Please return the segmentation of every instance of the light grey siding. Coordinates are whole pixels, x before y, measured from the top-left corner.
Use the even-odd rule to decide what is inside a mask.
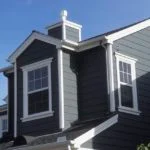
[[[145,113],[148,112],[149,112],[149,108],[147,107],[150,102],[150,60],[150,27],[147,28],[142,30],[131,35],[125,37],[114,42],[113,46],[113,50],[115,53],[115,51],[137,59],[136,66],[136,73],[137,81],[136,79],[137,85],[138,99],[139,105],[139,109],[141,110],[145,117],[148,116],[150,116],[150,113]],[[114,59],[114,71],[116,95],[116,99],[118,99],[117,92],[117,78],[116,65],[115,56]]]
[[[66,39],[69,40],[76,42],[80,41],[79,40],[79,30],[68,26],[66,26]]]
[[[67,53],[69,52],[64,51],[63,56],[63,66],[64,82],[64,103],[65,119],[65,128],[66,128],[70,127],[71,123],[72,123],[78,119],[78,115],[77,100],[77,78],[75,70],[75,55],[73,54]]]

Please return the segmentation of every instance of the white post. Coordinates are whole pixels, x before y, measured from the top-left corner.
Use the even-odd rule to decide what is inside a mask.
[[[58,50],[58,74],[59,88],[59,125],[60,129],[63,129],[64,127],[64,89],[63,74],[63,52],[61,48],[57,48]]]
[[[14,68],[14,137],[18,136],[17,135],[17,65],[15,61]]]
[[[113,51],[112,46],[113,42],[109,41],[107,41],[106,43],[107,59],[106,57],[107,64],[108,70],[107,68],[108,74],[107,72],[108,78],[107,82],[108,81],[109,82],[108,85],[109,86],[108,89],[109,87],[108,91],[110,99],[110,111],[113,112],[115,111],[115,104],[114,89],[114,79],[113,64]]]

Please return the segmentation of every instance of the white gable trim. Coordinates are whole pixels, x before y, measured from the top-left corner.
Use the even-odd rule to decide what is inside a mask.
[[[41,34],[37,32],[33,32],[23,43],[20,47],[16,49],[17,50],[13,53],[12,54],[8,59],[8,61],[12,63],[15,62],[16,58],[28,47],[35,39],[48,43],[55,45],[60,45],[61,43],[61,41],[52,37],[42,34]]]
[[[150,19],[149,19],[147,20],[146,20],[140,23],[136,23],[138,24],[132,26],[125,29],[120,30],[120,31],[114,33],[107,36],[106,35],[106,39],[108,39],[114,41],[115,41],[119,39],[134,33],[146,28],[150,26]]]
[[[100,133],[104,131],[110,127],[118,122],[118,115],[116,115],[112,117],[99,125],[91,129],[85,133],[81,135],[72,141],[72,143],[73,143],[75,147],[79,147],[84,143],[94,137]]]

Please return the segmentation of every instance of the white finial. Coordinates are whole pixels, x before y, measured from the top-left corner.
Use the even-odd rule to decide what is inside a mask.
[[[61,13],[61,17],[63,21],[67,19],[67,14],[68,16],[67,10],[62,10]]]

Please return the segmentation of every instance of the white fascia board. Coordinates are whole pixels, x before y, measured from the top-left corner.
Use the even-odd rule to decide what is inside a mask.
[[[108,39],[109,39],[113,41],[115,41],[119,39],[134,33],[146,28],[150,26],[150,19],[149,19],[145,21],[132,26],[122,30],[114,33],[107,36],[105,37]]]
[[[37,32],[33,32],[27,39],[28,40],[25,40],[23,44],[18,48],[16,50],[8,59],[9,62],[14,63],[17,57],[20,56],[20,55],[33,41],[37,39],[38,40],[51,44],[59,46],[57,45],[61,45],[61,40],[56,39],[52,37],[42,34],[41,34]]]
[[[91,129],[85,133],[81,135],[72,141],[72,145],[73,143],[75,147],[80,147],[81,145],[94,137],[104,131],[118,122],[118,115],[116,115],[107,120],[95,127]]]
[[[5,67],[0,69],[0,73],[3,72],[7,72],[5,73],[9,72],[13,72],[14,67],[12,66],[14,65],[9,65],[11,66]]]

